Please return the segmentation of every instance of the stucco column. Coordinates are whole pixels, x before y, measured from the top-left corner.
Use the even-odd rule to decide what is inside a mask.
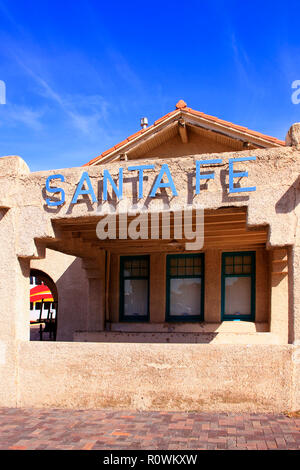
[[[88,259],[90,258],[83,259],[83,267],[86,271],[88,282],[88,306],[86,322],[86,329],[88,332],[99,331],[103,331],[105,327],[105,251],[102,249],[96,259]]]
[[[289,285],[290,291],[290,299],[291,303],[290,308],[290,319],[292,323],[291,334],[291,339],[294,344],[300,345],[300,246],[296,244],[290,249],[289,269],[291,272],[291,277]]]
[[[205,252],[205,290],[204,297],[205,295],[204,321],[211,323],[217,323],[221,321],[221,251],[217,249],[207,249]]]
[[[29,256],[19,260],[17,255],[23,253],[19,248],[20,239],[23,234],[28,246],[30,242],[26,234],[27,225],[20,224],[20,212],[17,206],[19,196],[22,190],[21,179],[29,175],[29,169],[25,162],[19,157],[12,156],[0,158],[0,270],[1,274],[0,285],[0,406],[16,406],[18,402],[18,364],[19,360],[18,353],[20,342],[29,340],[29,313],[30,309],[29,298]]]
[[[289,302],[288,295],[289,297],[288,274],[288,257],[287,248],[273,249],[270,254],[271,258],[271,304],[270,327],[270,332],[277,335],[281,343],[285,344],[288,343],[289,335]]]
[[[165,320],[166,298],[166,255],[163,253],[152,253],[150,257],[150,322],[157,323],[163,323]]]
[[[19,260],[16,254],[16,218],[15,209],[0,209],[0,270],[2,279],[0,281],[0,406],[16,406],[18,402],[17,394],[18,380],[18,345],[20,341],[29,340],[29,259]]]

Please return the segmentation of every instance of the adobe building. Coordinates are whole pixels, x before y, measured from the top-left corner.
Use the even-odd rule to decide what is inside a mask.
[[[300,124],[294,124],[289,131],[285,142],[191,109],[181,99],[173,111],[105,152],[82,167],[32,173],[20,157],[4,157],[0,159],[0,270],[0,406],[141,409],[156,410],[279,411],[300,409],[300,249],[299,220]],[[32,271],[42,273],[53,283],[53,294],[58,302],[57,341],[29,342],[29,278]],[[203,228],[204,244],[191,246],[191,235]],[[183,229],[184,221],[190,221],[189,233]]]

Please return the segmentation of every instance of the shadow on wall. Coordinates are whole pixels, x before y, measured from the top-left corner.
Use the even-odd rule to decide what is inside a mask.
[[[90,333],[91,337],[87,338],[84,333],[77,332],[74,337],[74,341],[79,342],[88,342],[111,343],[133,343],[156,344],[161,344],[165,343],[174,344],[209,344],[217,337],[218,333],[207,333],[197,332],[193,333],[191,332],[185,333],[175,332],[171,333],[159,332],[129,332],[125,331],[119,332],[107,332],[105,331],[94,335]]]
[[[300,175],[295,181],[278,201],[275,206],[276,213],[288,213],[294,210],[299,203],[300,201]]]
[[[288,268],[289,276],[288,280],[289,296],[289,341],[291,344],[294,340],[295,331],[294,330],[294,297],[293,292],[294,288],[293,283],[294,275],[294,251],[291,246],[287,249],[289,250],[288,261],[282,262],[279,267],[283,270],[286,268],[286,264],[289,263]],[[284,194],[277,202],[275,206],[276,213],[283,214],[287,214],[293,211],[298,205],[300,201],[300,176],[299,176]],[[277,275],[276,285],[288,274],[280,274],[282,275]]]
[[[220,335],[229,338],[229,342],[232,343],[232,338],[239,330],[239,334],[244,333],[244,339],[247,335],[251,335],[255,332],[269,332],[269,327],[266,322],[258,323],[238,322],[242,324],[242,330],[232,327],[233,330],[220,332],[220,323],[210,323],[208,328],[208,324],[201,322],[186,323],[182,322],[175,324],[166,322],[162,324],[152,324],[152,331],[149,323],[145,324],[146,328],[143,332],[141,324],[131,323],[132,329],[128,328],[129,324],[117,324],[114,329],[110,329],[111,324],[108,323],[108,330],[101,332],[92,332],[76,331],[74,337],[74,341],[79,342],[130,343],[161,344],[163,343],[178,344],[207,344],[212,342]]]
[[[57,329],[57,341],[73,341],[73,335],[76,330],[86,330],[86,325],[88,302],[88,281],[85,271],[81,265],[81,258],[76,258],[63,274],[56,282],[59,298],[59,311]]]

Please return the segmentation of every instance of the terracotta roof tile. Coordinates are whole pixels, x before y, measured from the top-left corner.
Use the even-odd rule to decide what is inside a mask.
[[[109,149],[101,153],[103,154],[101,154],[104,158],[104,156],[108,155],[108,154],[113,152],[115,149],[115,147],[113,147]]]
[[[234,124],[228,121],[223,120],[218,118],[214,116],[208,115],[200,111],[194,110],[186,105],[186,104],[183,100],[179,100],[176,105],[176,109],[163,116],[154,122],[152,125],[133,134],[126,139],[109,149],[105,151],[100,155],[86,163],[82,166],[87,166],[91,165],[105,156],[111,153],[145,132],[150,130],[170,117],[174,115],[180,111],[184,113],[191,114],[201,117],[204,119],[220,124],[232,129],[242,131],[267,141],[276,143],[276,144],[284,146],[285,142],[274,137],[266,135],[256,131],[251,130],[246,127]]]
[[[142,133],[140,129],[139,131],[135,133],[128,137],[128,141],[130,141],[137,137],[138,136]]]
[[[119,143],[114,146],[115,150],[116,149],[124,145],[129,141],[127,137],[126,139]]]
[[[187,107],[187,105],[184,101],[184,99],[183,101],[182,99],[178,101],[176,105],[176,108],[179,109],[183,109]]]
[[[228,121],[223,120],[213,116],[208,115],[202,112],[197,111],[190,108],[187,108],[188,112],[189,112],[196,115],[201,116],[206,119],[222,124],[233,129],[240,130],[241,130],[248,133],[249,134],[254,135],[265,140],[268,140],[283,146],[285,145],[285,142],[274,137],[263,134],[259,132],[248,129],[247,127],[234,124]]]
[[[153,125],[155,126],[169,117],[177,113],[178,111],[176,110],[174,111],[173,111],[167,114],[155,121]]]
[[[101,155],[98,156],[94,158],[88,162],[82,165],[83,167],[85,166],[89,166],[100,159],[101,157]]]

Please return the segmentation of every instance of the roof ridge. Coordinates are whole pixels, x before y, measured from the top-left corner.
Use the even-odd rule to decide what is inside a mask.
[[[259,136],[268,140],[276,142],[285,146],[285,141],[283,141],[275,137],[270,136],[257,131],[252,130],[245,126],[243,126],[218,118],[193,109],[188,107],[185,109],[183,109],[183,111],[187,111],[191,113],[196,115],[200,115],[205,118],[211,120],[215,121],[221,124],[223,123],[229,127],[231,127],[234,129],[240,129],[245,131],[250,134]]]
[[[89,166],[98,161],[102,158],[108,155],[124,145],[128,144],[131,141],[146,132],[153,129],[154,127],[171,117],[182,112],[184,113],[196,115],[208,120],[228,127],[234,130],[240,130],[245,132],[249,134],[280,145],[285,146],[285,142],[275,137],[270,136],[250,129],[244,126],[238,125],[211,115],[206,114],[200,111],[195,110],[187,106],[187,105],[183,100],[179,100],[174,110],[168,113],[157,120],[153,124],[146,128],[140,130],[131,135],[119,143],[115,145],[109,149],[103,152],[98,156],[92,159],[86,163],[81,166]]]

